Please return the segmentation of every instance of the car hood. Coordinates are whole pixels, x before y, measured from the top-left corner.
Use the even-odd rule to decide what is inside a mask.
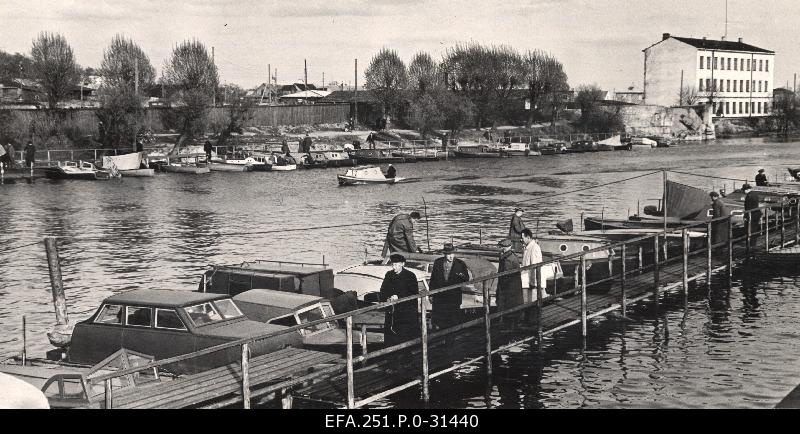
[[[255,336],[286,329],[288,327],[272,324],[268,324],[250,320],[243,320],[239,321],[203,326],[196,329],[196,335],[201,336],[212,337],[233,340],[253,337]],[[283,335],[289,337],[292,333]],[[294,333],[299,335],[298,331]]]

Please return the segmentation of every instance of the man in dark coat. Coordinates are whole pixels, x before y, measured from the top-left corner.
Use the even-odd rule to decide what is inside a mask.
[[[31,141],[29,141],[24,149],[25,157],[25,164],[26,168],[30,168],[35,162],[35,148]]]
[[[290,149],[287,142],[285,138],[281,140],[281,153],[285,155],[289,155],[290,153]]]
[[[758,173],[755,178],[756,184],[758,186],[769,186],[769,183],[764,169],[763,168],[758,170]]]
[[[757,192],[753,191],[751,186],[748,184],[744,184],[742,190],[745,194],[744,204],[745,212],[745,217],[746,223],[750,225],[751,235],[751,246],[756,245],[759,237],[758,232],[760,229],[760,224],[762,216],[762,211],[759,209],[760,205],[760,199]],[[756,210],[748,214],[748,210]]]
[[[518,273],[498,277],[496,300],[498,311],[506,310],[524,303],[521,275]],[[510,239],[504,239],[497,244],[503,249],[499,259],[498,273],[518,269],[520,268],[520,262],[519,258],[512,248],[513,244]],[[504,316],[504,322],[509,321],[514,328],[520,317],[520,313],[516,312]]]
[[[375,149],[375,138],[373,133],[371,131],[366,140],[369,144],[369,149]]]
[[[418,302],[414,300],[396,304],[387,308],[385,315],[384,330],[384,342],[387,347],[396,345],[419,336],[421,324],[418,308]],[[380,302],[392,301],[418,294],[418,284],[416,274],[404,268],[405,257],[399,254],[392,254],[390,258],[393,269],[386,273],[380,289]]]
[[[418,220],[422,217],[419,212],[415,211],[408,214],[399,214],[392,219],[388,229],[386,243],[390,252],[422,252],[421,248],[416,245],[413,234],[413,221]]]
[[[306,134],[302,141],[303,152],[305,153],[309,153],[312,147],[312,140],[310,137],[308,133],[306,133]]]
[[[712,223],[712,243],[714,244],[727,243],[728,239],[728,226],[731,221],[723,221],[725,220]],[[726,217],[730,215],[730,209],[722,200],[717,192],[713,191],[709,194],[712,200],[713,218],[714,219],[721,217]]]
[[[207,161],[210,161],[211,159],[212,152],[213,148],[210,142],[211,141],[206,141],[204,145],[204,152],[206,153]]]
[[[387,170],[386,175],[385,173],[385,178],[390,179],[392,179],[396,177],[396,170],[392,164],[389,164]]]
[[[429,285],[431,290],[466,282],[470,280],[468,268],[462,260],[455,258],[455,249],[451,243],[445,243],[443,250],[444,256],[436,259],[433,264]],[[434,326],[439,329],[449,328],[460,323],[461,315],[462,292],[460,288],[445,291],[432,296],[432,314],[431,321]]]
[[[523,245],[522,238],[522,231],[526,228],[521,218],[522,217],[523,209],[519,208],[516,208],[511,220],[509,232],[508,237],[512,242],[513,249],[516,251],[522,250]]]

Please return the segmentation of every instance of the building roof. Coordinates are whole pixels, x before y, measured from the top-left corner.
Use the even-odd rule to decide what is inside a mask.
[[[327,96],[332,92],[327,91],[311,90],[303,91],[291,94],[281,96],[280,98],[294,98],[300,99],[323,98]]]
[[[228,296],[221,294],[200,293],[191,291],[139,289],[117,294],[107,298],[104,303],[134,304],[138,304],[146,306],[171,307],[185,306],[217,299],[228,298]]]
[[[649,48],[662,42],[667,39],[671,38],[697,48],[708,50],[719,50],[774,54],[774,51],[771,51],[738,41],[718,40],[698,38],[692,38],[672,36],[665,34],[662,40],[650,46]]]
[[[290,293],[290,292],[265,289],[253,289],[240,293],[232,298],[236,301],[253,303],[288,309],[295,309],[325,300],[321,297],[305,294]]]
[[[355,101],[355,92],[346,90],[344,91],[339,90],[337,91],[333,91],[327,96],[320,101],[321,102],[348,103]],[[358,102],[375,102],[378,100],[372,90],[360,90],[357,92]]]

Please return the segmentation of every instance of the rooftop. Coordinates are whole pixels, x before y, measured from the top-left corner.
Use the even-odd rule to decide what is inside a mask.
[[[649,48],[667,39],[671,38],[676,40],[701,49],[712,50],[734,51],[758,53],[773,54],[775,52],[744,43],[740,37],[738,41],[716,40],[704,38],[692,38],[672,36],[668,33],[664,33],[662,40],[650,46]]]
[[[217,299],[228,298],[228,296],[220,294],[216,294],[202,293],[190,291],[139,289],[117,294],[107,298],[104,303],[134,304],[138,304],[146,306],[171,307],[185,306]]]

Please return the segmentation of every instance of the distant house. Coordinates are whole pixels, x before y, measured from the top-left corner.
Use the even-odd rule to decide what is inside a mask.
[[[317,103],[324,104],[349,104],[350,108],[351,118],[354,114],[355,104],[357,98],[358,122],[368,125],[374,125],[377,119],[381,117],[383,112],[382,105],[372,90],[359,90],[356,92],[352,90],[336,90],[331,92],[324,98],[320,99]]]
[[[275,104],[278,100],[278,85],[263,83],[255,88],[246,91],[244,98],[250,102],[256,104]]]
[[[9,105],[20,106],[31,106],[31,108],[36,108],[46,104],[47,99],[46,95],[35,81],[27,79],[21,79],[17,79],[9,80],[0,82],[0,103],[5,106]]]
[[[318,89],[315,85],[311,84],[306,85],[302,83],[292,83],[294,84],[282,85],[278,85],[277,93],[278,97],[280,97],[291,94],[295,93],[309,90],[313,91]]]
[[[285,102],[299,104],[305,104],[314,103],[328,96],[331,92],[327,91],[315,90],[306,90],[298,92],[284,95],[279,97],[281,102]]]
[[[644,93],[641,91],[628,90],[626,91],[615,91],[612,99],[615,101],[633,104],[642,104],[643,100]]]

